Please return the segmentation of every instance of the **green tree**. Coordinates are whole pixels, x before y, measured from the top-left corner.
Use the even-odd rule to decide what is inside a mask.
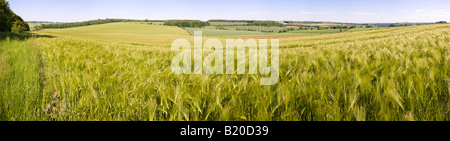
[[[10,9],[9,6],[8,2],[4,0],[0,0],[0,32],[9,32],[10,30],[10,24],[12,23],[13,13]]]
[[[168,20],[164,22],[164,25],[173,26],[184,27],[201,28],[206,26],[210,26],[210,23],[209,22],[205,22],[197,20]]]
[[[29,25],[25,22],[19,17],[18,16],[12,24],[11,28],[11,32],[16,33],[22,33],[24,31],[28,31],[30,30]]]
[[[24,31],[29,31],[29,26],[21,17],[17,15],[9,8],[9,4],[8,2],[4,0],[0,0],[0,32],[11,32],[20,33]]]

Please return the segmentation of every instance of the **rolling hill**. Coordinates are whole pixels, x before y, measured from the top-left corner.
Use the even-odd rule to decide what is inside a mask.
[[[178,27],[158,25],[152,25],[137,23],[109,23],[107,24],[95,25],[89,26],[79,27],[60,29],[46,29],[34,33],[41,35],[49,35],[58,37],[63,38],[76,38],[85,39],[104,40],[111,41],[134,42],[152,43],[164,42],[168,42],[177,38],[185,37],[189,35],[186,31]]]

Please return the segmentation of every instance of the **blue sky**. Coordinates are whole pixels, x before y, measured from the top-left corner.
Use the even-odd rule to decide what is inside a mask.
[[[157,20],[174,19],[194,19],[207,20],[211,19],[252,20],[277,20],[318,21],[355,22],[361,23],[388,22],[432,22],[444,20],[450,21],[450,0],[269,0],[175,0],[8,0],[14,12],[18,14],[27,21],[43,21],[66,22],[82,21],[95,19],[114,18],[137,19],[153,19]]]

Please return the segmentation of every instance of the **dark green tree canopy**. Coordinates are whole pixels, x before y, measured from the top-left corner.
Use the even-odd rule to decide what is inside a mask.
[[[281,23],[274,21],[254,21],[250,23],[247,25],[254,26],[263,26],[270,27],[274,26],[279,27],[284,27],[285,25]]]
[[[8,2],[4,0],[0,0],[0,32],[12,32],[19,33],[25,31],[30,31],[29,26],[21,17],[17,15],[9,8],[9,4]]]
[[[164,25],[172,26],[185,27],[199,28],[207,26],[210,26],[210,23],[209,22],[205,22],[198,20],[168,20],[164,22]]]

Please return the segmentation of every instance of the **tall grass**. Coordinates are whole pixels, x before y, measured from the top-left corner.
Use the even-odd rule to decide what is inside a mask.
[[[2,75],[5,71],[1,71],[2,109],[2,120],[86,120],[90,121],[105,120],[186,121],[315,121],[339,121],[390,120],[399,121],[418,120],[422,121],[449,120],[450,105],[449,101],[450,93],[450,56],[449,52],[450,42],[450,25],[446,24],[433,25],[395,28],[380,30],[296,38],[281,39],[280,68],[280,80],[275,86],[260,86],[260,75],[176,75],[171,72],[171,59],[178,53],[170,51],[167,45],[171,42],[158,44],[139,44],[105,40],[94,40],[74,38],[41,38],[26,42],[13,41],[1,42],[10,46],[21,46],[16,44],[24,44],[17,50],[21,50],[37,43],[33,50],[40,50],[42,66],[38,65],[31,55],[24,55],[22,60],[30,59],[29,66],[36,66],[23,76]],[[56,91],[60,106],[50,106],[58,109],[64,106],[66,111],[50,118],[44,110],[53,101]],[[39,93],[32,93],[38,101],[30,103],[22,93],[30,91],[25,86],[38,89]],[[2,56],[19,57],[20,52],[4,52],[18,48],[6,48],[2,46]],[[7,68],[20,71],[21,65],[10,64]],[[20,100],[27,101],[23,106],[11,105]],[[4,81],[11,82],[18,81],[20,85],[13,87]],[[14,62],[22,59],[14,59],[8,62]],[[45,76],[44,80],[37,76]]]
[[[42,64],[39,49],[33,42],[28,40],[22,35],[0,33],[2,38],[0,40],[0,114],[0,120],[36,120],[38,107],[34,107],[41,104],[42,91],[41,91],[43,78],[41,75]]]

